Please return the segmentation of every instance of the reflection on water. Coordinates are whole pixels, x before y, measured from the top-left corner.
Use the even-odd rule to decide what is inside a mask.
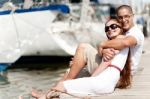
[[[18,99],[17,97],[22,94],[28,94],[30,91],[32,87],[44,90],[46,90],[48,89],[56,83],[63,75],[66,69],[65,68],[57,69],[56,70],[51,68],[47,68],[41,69],[40,68],[37,70],[38,69],[24,68],[16,68],[14,69],[9,69],[8,72],[8,78],[10,82],[10,84],[2,85],[0,85],[0,99]],[[67,63],[54,63],[50,65],[53,65],[57,67],[63,67],[67,66]],[[38,64],[39,65],[38,67],[40,67],[41,63],[40,65]],[[36,65],[38,65],[37,64],[33,64]],[[27,63],[26,65],[28,65]],[[42,65],[44,65],[43,63]]]

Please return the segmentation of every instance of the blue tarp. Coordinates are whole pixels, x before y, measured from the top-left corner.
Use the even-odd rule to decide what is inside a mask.
[[[8,64],[0,64],[0,73],[2,71],[6,71],[9,66]]]
[[[65,14],[70,13],[70,10],[68,6],[63,4],[58,4],[60,5],[56,4],[52,4],[54,5],[50,5],[45,7],[39,7],[27,9],[19,9],[15,10],[15,13],[21,13],[30,12],[41,11],[48,10],[59,11]],[[8,11],[2,11],[1,10],[0,15],[6,15],[11,13],[11,10],[6,10]]]

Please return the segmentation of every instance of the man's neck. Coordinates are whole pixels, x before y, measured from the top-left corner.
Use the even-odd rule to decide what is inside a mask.
[[[124,33],[128,32],[128,31],[136,25],[133,24],[128,30],[124,30]]]

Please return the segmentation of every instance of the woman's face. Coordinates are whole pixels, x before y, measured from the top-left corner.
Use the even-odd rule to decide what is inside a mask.
[[[111,20],[107,22],[105,26],[105,30],[106,34],[107,35],[109,39],[113,39],[119,35],[122,34],[122,30],[121,26],[118,22],[114,20]]]

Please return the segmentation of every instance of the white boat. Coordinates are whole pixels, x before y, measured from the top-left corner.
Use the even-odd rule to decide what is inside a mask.
[[[90,21],[83,19],[88,16],[84,15],[84,17],[79,16],[80,20],[78,22],[78,18],[74,18],[72,14],[64,14],[58,10],[50,9],[51,5],[45,6],[36,7],[30,8],[34,5],[23,6],[27,9],[17,8],[10,3],[5,4],[4,9],[1,8],[0,15],[0,63],[12,63],[19,59],[22,56],[38,55],[61,56],[67,56],[72,55],[74,54],[78,44],[81,42],[85,42],[90,43],[94,46],[96,46],[100,41],[105,39],[106,37],[104,31],[104,24],[105,23],[96,21],[90,20]],[[65,17],[65,21],[63,20],[60,21],[57,19]],[[89,2],[85,2],[87,3],[81,6],[87,7],[88,3]],[[85,11],[81,12],[85,14],[87,13],[86,10]],[[6,11],[6,8],[10,8],[8,9]]]

